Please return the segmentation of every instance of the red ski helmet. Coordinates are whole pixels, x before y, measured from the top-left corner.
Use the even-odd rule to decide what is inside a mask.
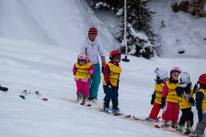
[[[121,62],[121,53],[119,51],[115,50],[111,52],[109,58],[112,62],[116,62],[114,60],[115,57],[119,57],[119,58]]]
[[[206,87],[206,73],[204,74],[202,74],[199,78],[199,83],[205,85]]]

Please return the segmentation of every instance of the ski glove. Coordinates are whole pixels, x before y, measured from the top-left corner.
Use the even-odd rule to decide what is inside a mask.
[[[161,101],[162,99],[162,105],[161,103],[160,108],[163,108],[165,105],[165,99],[167,98],[163,97],[162,97]]]
[[[153,105],[155,101],[155,98],[152,94],[151,105]]]
[[[196,106],[196,102],[195,102],[191,104],[194,106]]]
[[[106,63],[107,62],[102,62],[102,73],[103,73]]]
[[[181,97],[183,93],[184,89],[183,88],[178,86],[176,89],[175,89],[178,97]]]
[[[112,87],[112,85],[109,80],[107,83],[108,88],[111,89]]]

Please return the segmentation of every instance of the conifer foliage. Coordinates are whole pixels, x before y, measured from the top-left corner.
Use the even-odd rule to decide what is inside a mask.
[[[147,0],[127,0],[127,34],[126,34],[128,50],[128,54],[133,55],[139,57],[141,56],[148,59],[154,56],[154,53],[156,49],[157,48],[161,46],[158,43],[154,41],[154,37],[156,37],[157,36],[153,30],[151,25],[154,12],[150,11],[146,6]],[[117,40],[121,43],[121,47],[119,48],[120,52],[124,54],[126,49],[126,45],[124,39],[124,0],[93,0],[93,8],[112,10],[116,13],[117,17],[118,17],[122,18],[122,22],[118,25],[118,31],[116,35]]]

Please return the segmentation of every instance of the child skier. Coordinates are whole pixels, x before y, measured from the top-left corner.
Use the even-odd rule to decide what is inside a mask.
[[[121,55],[119,51],[115,50],[111,52],[110,55],[109,59],[112,60],[108,63],[107,63],[103,72],[104,76],[103,81],[103,87],[105,95],[104,100],[103,110],[107,113],[109,113],[113,112],[113,114],[122,114],[122,113],[118,107],[118,94],[119,82],[119,78],[121,71],[121,66],[120,68],[119,63],[121,59]],[[110,100],[112,100],[113,108],[112,106],[112,111],[110,110],[109,105]]]
[[[88,103],[89,89],[88,87],[90,75],[92,75],[94,72],[94,68],[91,63],[90,64],[86,54],[84,53],[80,53],[82,54],[79,54],[77,59],[79,60],[74,64],[73,71],[73,75],[74,73],[77,89],[77,93],[76,91],[77,97],[77,101],[81,100],[82,98],[82,90],[84,96],[81,104],[83,105],[85,104],[87,105]]]
[[[162,90],[165,83],[168,78],[168,73],[166,69],[162,68],[156,68],[155,73],[156,73],[155,86],[155,90],[153,96],[152,94],[151,105],[153,105],[153,107],[149,116],[146,120],[151,121],[156,121],[158,115],[161,108],[160,109],[161,104]]]
[[[191,134],[189,133],[193,132],[192,125],[193,127],[193,112],[191,111],[191,107],[196,105],[195,104],[193,90],[191,87],[191,83],[189,74],[187,72],[183,72],[179,74],[178,78],[178,82],[180,83],[178,87],[176,88],[176,92],[178,97],[179,107],[182,112],[182,115],[180,119],[179,124],[178,130],[181,132],[184,132],[185,128],[185,124],[187,121],[187,128],[185,134]]]
[[[202,137],[204,136],[204,132],[206,125],[206,73],[204,74],[203,74],[199,77],[199,81],[200,87],[197,91],[196,94],[196,108],[198,112],[198,118],[199,120],[196,126],[195,135],[196,133],[197,137]]]
[[[164,113],[162,114],[162,118],[164,121],[164,125],[162,126],[168,126],[167,122],[168,122],[170,114],[172,113],[172,127],[175,127],[177,123],[178,119],[179,110],[178,101],[178,97],[175,89],[179,86],[178,77],[178,75],[182,72],[180,68],[178,67],[173,67],[170,71],[170,76],[169,80],[167,80],[165,84],[163,89],[162,100],[162,105],[159,107],[163,108]]]

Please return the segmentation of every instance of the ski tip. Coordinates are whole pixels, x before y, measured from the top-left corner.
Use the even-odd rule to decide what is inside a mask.
[[[20,98],[25,99],[25,96],[21,95],[19,95]]]
[[[44,101],[48,101],[48,99],[46,98],[41,99]]]
[[[160,126],[159,125],[155,125],[156,128],[160,128]]]
[[[131,117],[131,115],[127,115],[124,117],[129,118]]]
[[[117,114],[111,113],[115,116],[119,116],[119,114]]]
[[[96,108],[94,109],[96,110],[102,110],[104,108],[98,107]]]

